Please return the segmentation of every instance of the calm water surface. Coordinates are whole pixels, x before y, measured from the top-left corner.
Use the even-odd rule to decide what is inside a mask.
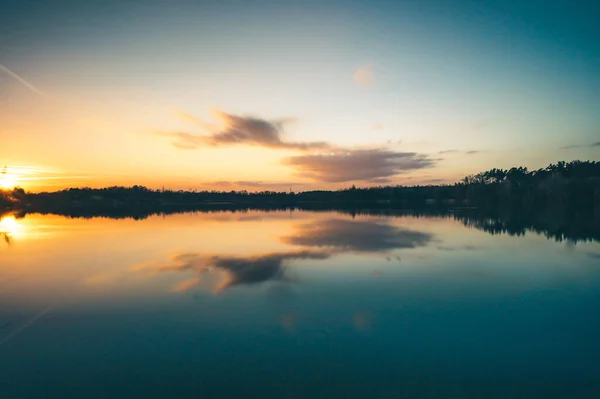
[[[600,243],[592,241],[559,241],[531,232],[519,237],[478,230],[450,217],[409,217],[353,216],[332,212],[255,212],[237,213],[201,213],[151,217],[145,220],[71,219],[59,216],[29,215],[21,219],[8,215],[0,222],[0,398],[97,398],[137,397],[258,398],[600,398]]]

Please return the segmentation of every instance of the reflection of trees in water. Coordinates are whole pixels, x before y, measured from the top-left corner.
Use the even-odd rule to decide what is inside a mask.
[[[123,219],[144,220],[153,216],[164,216],[176,214],[189,213],[193,214],[198,213],[228,213],[244,215],[252,211],[268,211],[272,212],[281,211],[299,210],[299,208],[282,206],[237,206],[232,204],[196,205],[183,204],[185,205],[178,205],[159,207],[159,209],[155,206],[147,207],[141,206],[129,208],[119,208],[115,209],[110,207],[105,209],[49,208],[36,209],[28,212],[44,215],[59,215],[75,219],[92,219],[96,218],[113,219]],[[27,212],[21,213],[25,215]]]
[[[166,208],[160,211],[140,209],[105,210],[98,212],[88,210],[50,211],[46,213],[57,214],[73,218],[93,218],[98,217],[114,219],[129,218],[140,220],[153,215],[166,215],[186,212],[203,213],[226,213],[243,217],[250,211],[275,211],[306,210],[314,212],[336,212],[354,217],[358,215],[384,216],[395,217],[400,216],[452,218],[461,222],[466,226],[482,230],[492,234],[505,234],[521,236],[529,231],[537,233],[558,241],[568,240],[575,241],[600,241],[600,210],[590,210],[584,211],[569,209],[562,207],[541,209],[517,207],[481,209],[453,208],[418,208],[410,210],[396,209],[376,204],[365,205],[364,207],[343,206],[335,207],[320,205],[293,207],[248,206],[238,207],[231,204],[216,204],[209,207],[203,206],[190,209]],[[375,225],[373,232],[379,233],[388,228]],[[16,217],[24,217],[24,213]]]
[[[453,218],[468,227],[482,230],[493,235],[506,234],[513,236],[523,236],[528,232],[536,233],[561,242],[567,240],[575,242],[595,241],[600,243],[600,212],[579,212],[562,208],[552,208],[543,210],[535,209],[510,208],[490,209],[419,210],[408,211],[394,210],[361,210],[349,212],[353,215],[407,216],[422,218],[438,217],[443,218]]]
[[[9,233],[7,232],[0,231],[0,240],[4,241],[7,245],[10,245],[12,240],[12,239]]]
[[[460,220],[465,226],[472,227],[485,231],[491,234],[507,234],[513,236],[522,236],[529,232],[533,232],[555,240],[561,242],[566,240],[576,242],[595,241],[600,242],[600,219],[597,215],[569,213],[548,210],[544,212],[505,212],[491,216],[484,214],[473,213],[469,214],[456,214],[455,219]]]
[[[12,237],[10,233],[10,232],[5,229],[2,228],[0,223],[0,241],[4,241],[9,246],[12,242]],[[4,215],[0,214],[0,222],[8,215],[4,214]]]

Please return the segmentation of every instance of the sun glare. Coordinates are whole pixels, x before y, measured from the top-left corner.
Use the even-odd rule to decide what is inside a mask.
[[[5,189],[11,189],[15,187],[17,183],[15,178],[13,176],[7,175],[0,175],[0,188]]]
[[[4,233],[10,237],[20,237],[23,232],[23,227],[21,223],[12,215],[8,216],[2,217],[0,219],[0,233]]]

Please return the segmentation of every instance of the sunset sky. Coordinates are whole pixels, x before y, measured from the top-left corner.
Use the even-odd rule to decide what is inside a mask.
[[[223,1],[52,1],[4,0],[0,5],[0,167],[8,166],[0,185],[18,185],[33,191],[61,189],[66,187],[144,184],[154,188],[195,189],[300,190],[388,184],[426,184],[453,183],[465,175],[496,167],[508,168],[519,165],[536,168],[561,160],[600,160],[600,1],[526,1],[441,1]]]

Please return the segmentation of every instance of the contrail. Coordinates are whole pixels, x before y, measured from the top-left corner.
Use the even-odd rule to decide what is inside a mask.
[[[0,65],[0,69],[24,85],[28,88],[41,96],[44,96],[44,93],[39,90],[20,76],[1,64]]]
[[[28,321],[23,325],[19,328],[17,329],[0,341],[0,346],[1,346],[22,332],[28,328],[32,325],[38,320],[50,311],[52,307],[48,307]]]

